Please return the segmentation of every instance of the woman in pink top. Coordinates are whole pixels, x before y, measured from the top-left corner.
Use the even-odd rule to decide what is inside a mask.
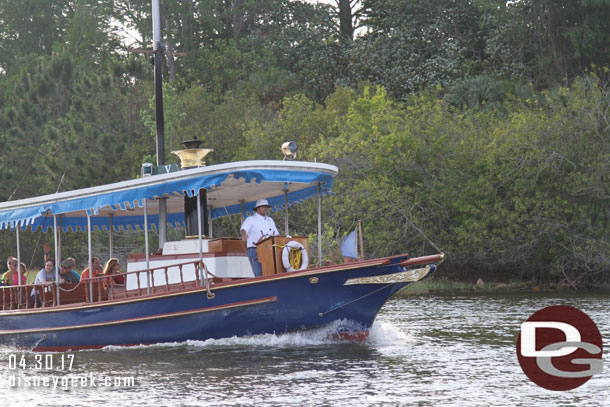
[[[19,285],[19,275],[17,267],[18,263],[16,258],[8,258],[7,265],[10,269],[3,275],[4,279],[5,285]],[[26,273],[26,267],[24,263],[21,263],[21,285],[25,285],[27,280]]]

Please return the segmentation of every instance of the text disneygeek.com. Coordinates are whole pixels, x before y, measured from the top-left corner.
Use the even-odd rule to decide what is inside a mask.
[[[99,388],[134,387],[136,382],[134,377],[130,376],[112,376],[96,375],[90,373],[87,375],[75,375],[57,376],[35,375],[23,375],[13,374],[8,376],[8,387],[15,389],[40,388],[48,387],[47,388],[67,390],[74,388]]]

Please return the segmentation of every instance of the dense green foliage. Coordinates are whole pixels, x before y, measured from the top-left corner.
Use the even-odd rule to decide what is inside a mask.
[[[324,199],[324,260],[340,261],[339,242],[359,219],[363,225],[367,258],[402,253],[423,254],[443,250],[449,257],[443,270],[448,276],[556,280],[563,279],[575,286],[610,282],[610,89],[608,85],[610,58],[610,0],[441,1],[437,0],[338,0],[332,5],[292,0],[161,0],[162,22],[166,52],[164,93],[167,162],[178,162],[170,151],[179,147],[181,141],[196,136],[216,151],[208,161],[216,163],[245,159],[280,159],[280,143],[292,139],[300,144],[299,159],[329,162],[339,167],[334,196]],[[123,180],[137,176],[142,162],[155,160],[152,70],[148,54],[128,50],[149,48],[151,39],[150,0],[34,0],[0,0],[0,175],[3,201]],[[315,233],[315,201],[291,210],[291,234]],[[21,250],[39,266],[40,233],[23,232]],[[84,252],[83,234],[65,237],[66,250],[78,256]],[[6,232],[0,235],[0,255],[15,254],[14,234]],[[229,219],[214,225],[217,233],[236,236],[238,220]],[[143,247],[140,238],[125,237],[123,253]],[[94,250],[103,256],[107,237],[96,233]]]

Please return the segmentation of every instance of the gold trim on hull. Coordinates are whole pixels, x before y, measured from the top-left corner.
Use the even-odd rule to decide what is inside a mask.
[[[375,284],[389,284],[415,282],[424,278],[431,270],[430,265],[423,268],[414,269],[402,272],[384,275],[356,278],[346,280],[345,285]]]

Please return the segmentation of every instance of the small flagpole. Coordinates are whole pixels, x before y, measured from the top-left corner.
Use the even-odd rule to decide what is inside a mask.
[[[358,220],[358,230],[360,249],[360,259],[364,259],[363,240],[362,233],[361,222],[362,221]]]
[[[354,251],[356,258],[351,260],[353,262],[357,260],[358,258],[358,235],[359,233],[358,228],[355,228],[354,232],[354,247],[355,251]]]

